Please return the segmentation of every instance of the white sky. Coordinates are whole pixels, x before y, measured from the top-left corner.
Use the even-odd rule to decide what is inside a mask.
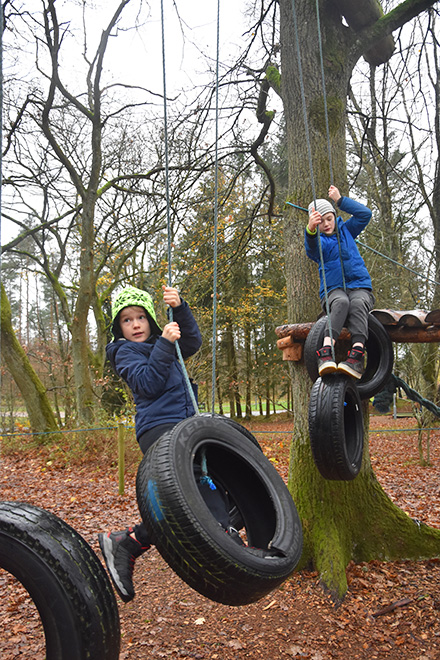
[[[199,74],[206,69],[197,48],[210,56],[214,64],[216,57],[217,29],[217,0],[176,0],[177,8],[180,15],[181,25],[177,16],[173,0],[163,0],[165,43],[166,82],[168,96],[179,88],[200,83]],[[147,19],[147,5],[143,5],[142,17],[139,13],[140,0],[132,0],[124,9],[119,24],[121,28],[134,25],[138,15],[142,24],[138,30],[118,31],[118,37],[111,42],[105,60],[105,67],[112,70],[114,77],[128,84],[139,84],[161,94],[163,87],[161,5],[160,0],[152,0]],[[243,37],[243,13],[245,9],[245,0],[220,0],[220,61],[229,59],[238,47],[242,47],[248,37]],[[87,29],[94,28],[97,40],[119,4],[119,0],[100,1],[90,11]],[[65,0],[56,6],[60,18],[76,14],[80,17],[80,8],[75,9],[73,0]],[[90,52],[94,52],[95,42]]]

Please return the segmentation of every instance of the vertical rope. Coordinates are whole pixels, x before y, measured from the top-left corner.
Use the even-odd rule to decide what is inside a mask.
[[[164,114],[164,131],[165,153],[165,178],[166,200],[167,229],[168,249],[168,285],[172,287],[172,240],[171,231],[170,208],[169,179],[168,139],[167,97],[166,84],[165,36],[163,0],[161,0],[161,19],[162,41],[163,84]],[[193,405],[196,414],[199,414],[198,406],[192,386],[186,368],[178,341],[175,342],[176,351],[182,370],[187,389]],[[173,320],[173,309],[169,305],[169,318],[172,323]]]
[[[327,146],[329,169],[330,184],[333,185],[334,181],[332,157],[329,123],[328,114],[328,110],[324,64],[322,44],[322,37],[319,6],[319,0],[316,0],[316,5],[317,25],[320,60],[321,75],[322,83],[324,106],[325,122],[326,128]],[[335,223],[335,227],[338,243],[339,254],[344,292],[346,290],[345,275],[343,263],[339,229],[337,221]],[[337,214],[335,214],[335,219],[337,218]]]
[[[292,0],[292,9],[295,38],[295,42],[297,54],[298,67],[302,105],[304,125],[305,125],[306,142],[308,157],[311,180],[312,191],[315,208],[316,208],[316,194],[311,147],[310,135],[305,97],[305,90],[301,56],[299,41],[299,35],[296,11],[295,0]],[[317,236],[323,282],[325,297],[326,312],[328,320],[329,334],[331,341],[332,358],[335,359],[333,340],[333,335],[330,320],[330,313],[328,301],[328,294],[326,280],[325,271],[319,227]]]
[[[216,80],[215,103],[215,178],[214,201],[214,254],[213,277],[213,324],[212,347],[212,392],[211,411],[214,415],[215,407],[216,374],[217,332],[217,263],[218,241],[218,155],[219,121],[219,45],[220,23],[220,0],[217,0],[217,29],[216,52]]]
[[[167,233],[167,237],[168,277],[168,285],[172,287],[172,271],[171,267],[172,259],[172,243],[171,232],[170,209],[169,178],[168,138],[167,96],[166,77],[165,39],[164,20],[164,13],[163,0],[161,0],[161,23],[162,45],[162,55],[163,93],[164,132],[165,154],[165,179],[166,201]],[[170,319],[172,322],[172,308],[170,308]]]

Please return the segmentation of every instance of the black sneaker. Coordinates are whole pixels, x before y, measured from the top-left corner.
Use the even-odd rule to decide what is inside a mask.
[[[365,370],[364,367],[364,349],[357,348],[353,348],[349,351],[347,359],[343,362],[339,363],[337,369],[338,373],[344,373],[353,377],[356,379],[360,379],[363,375]]]
[[[136,540],[130,536],[130,528],[122,531],[107,533],[99,533],[98,538],[102,553],[109,573],[115,588],[121,599],[125,602],[131,601],[135,595],[132,577],[136,558],[145,552],[150,547],[144,547]]]
[[[325,346],[320,349],[316,351],[318,358],[318,370],[319,376],[321,376],[335,372],[337,369],[337,365],[333,358],[332,351],[330,346]]]

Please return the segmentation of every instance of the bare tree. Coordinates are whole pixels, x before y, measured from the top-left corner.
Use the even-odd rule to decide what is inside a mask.
[[[349,560],[369,560],[376,557],[398,558],[437,556],[439,544],[439,532],[418,525],[391,503],[374,476],[366,443],[362,471],[353,483],[327,482],[318,475],[314,466],[309,445],[307,412],[310,386],[302,365],[293,364],[292,380],[295,426],[289,484],[304,523],[305,541],[302,565],[311,562],[316,566],[323,582],[337,600],[343,596],[347,588],[345,567]],[[315,4],[300,0],[296,1],[296,22],[293,16],[291,0],[280,0],[281,50],[281,90],[286,120],[289,169],[289,200],[308,202],[316,191],[317,196],[322,196],[330,183],[329,158],[327,146],[324,98],[319,54],[317,47],[318,31]],[[376,66],[389,59],[391,52],[387,38],[395,30],[435,3],[424,0],[408,0],[399,4],[384,17],[373,16],[369,24],[360,28],[351,19],[351,11],[368,13],[377,2],[342,3],[337,0],[333,2],[319,2],[320,20],[334,181],[342,191],[348,192],[346,152],[346,113],[349,84],[353,69],[360,57],[365,54]],[[318,309],[314,292],[318,290],[315,271],[304,256],[303,239],[304,218],[293,207],[287,214],[285,224],[286,264],[289,310],[289,317],[292,322],[315,320]],[[300,47],[303,78],[306,83],[303,91],[298,70],[297,43]],[[308,154],[308,145],[311,151],[315,190],[313,190]],[[309,131],[305,130],[303,100],[305,105]],[[343,14],[349,26],[342,23]],[[371,59],[371,49],[376,51]]]

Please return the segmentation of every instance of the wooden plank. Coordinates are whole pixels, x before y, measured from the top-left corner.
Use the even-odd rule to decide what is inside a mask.
[[[440,326],[431,325],[421,328],[414,328],[406,326],[387,326],[385,327],[392,341],[398,343],[429,343],[440,342]]]
[[[292,346],[296,343],[295,342],[294,338],[290,335],[286,336],[277,340],[277,347],[281,350]]]
[[[374,315],[382,322],[392,341],[399,343],[429,343],[440,342],[440,310],[434,310],[428,314],[422,310],[413,310],[408,312],[392,310],[373,310]],[[300,351],[295,344],[300,344],[302,353],[302,346],[314,322],[296,324],[286,324],[275,329],[276,335],[278,336],[277,345],[280,350],[287,351],[286,356]],[[350,334],[347,329],[343,328],[339,339],[344,342],[350,338]],[[386,313],[382,318],[393,319],[392,324],[383,322],[375,312]],[[406,325],[401,325],[396,319],[402,319],[406,314]],[[431,319],[429,325],[420,321],[426,313],[425,321]],[[297,359],[288,356],[282,359]],[[294,349],[293,352],[287,349]]]
[[[280,338],[290,336],[298,340],[305,340],[311,328],[315,324],[312,322],[308,323],[294,324],[288,324],[281,326],[277,327],[275,330],[276,335]]]
[[[373,309],[371,312],[377,319],[379,321],[384,325],[396,325],[401,317],[406,312],[389,309]]]
[[[431,311],[426,315],[425,322],[429,325],[440,325],[440,309],[436,309]]]
[[[425,321],[427,314],[426,310],[410,310],[402,314],[399,320],[398,324],[401,325],[411,327],[424,327],[427,325]]]
[[[291,346],[287,347],[283,349],[283,361],[294,361],[298,362],[302,359],[303,351],[303,347],[304,347],[303,343],[296,343]]]

